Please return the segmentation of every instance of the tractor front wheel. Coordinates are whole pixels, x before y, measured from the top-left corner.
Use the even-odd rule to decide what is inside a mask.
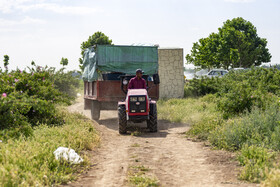
[[[125,105],[122,105],[118,106],[118,111],[119,127],[119,133],[122,134],[126,134],[127,130],[127,124],[126,113],[126,109]]]
[[[149,120],[147,120],[147,126],[151,133],[152,132],[157,132],[158,128],[157,130],[157,108],[156,104],[151,104],[150,107]]]

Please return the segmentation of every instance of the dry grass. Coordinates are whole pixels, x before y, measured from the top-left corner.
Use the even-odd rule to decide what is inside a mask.
[[[100,143],[99,136],[94,128],[93,129],[92,123],[83,116],[79,114],[72,114],[62,109],[61,111],[65,119],[65,126],[50,127],[45,125],[41,125],[34,130],[34,134],[32,137],[15,139],[11,139],[4,143],[0,143],[0,186],[50,186],[54,184],[60,184],[75,179],[77,172],[81,172],[89,167],[90,163],[86,155],[81,152],[84,150],[91,150]],[[72,148],[86,160],[81,165],[73,165],[55,160],[53,153],[60,146]]]
[[[215,103],[211,102],[208,101],[208,98],[188,98],[184,99],[178,99],[162,100],[158,101],[158,118],[161,119],[172,121],[172,122],[183,123],[195,124],[199,122],[204,118],[213,116],[217,115],[217,113],[215,109]]]

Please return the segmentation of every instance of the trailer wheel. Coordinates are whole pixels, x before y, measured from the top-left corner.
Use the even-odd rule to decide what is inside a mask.
[[[92,101],[88,99],[84,99],[84,110],[90,110],[91,109]]]
[[[147,120],[147,126],[151,133],[152,132],[157,132],[157,109],[156,104],[151,104],[150,107],[149,120]]]
[[[127,131],[127,124],[126,113],[126,109],[125,105],[122,105],[118,106],[118,112],[119,128],[119,133],[121,134],[125,134]]]
[[[99,120],[100,116],[100,105],[99,101],[93,100],[91,104],[91,118],[94,120]]]

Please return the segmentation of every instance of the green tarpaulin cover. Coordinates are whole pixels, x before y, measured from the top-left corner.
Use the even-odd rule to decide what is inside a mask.
[[[94,48],[89,48],[85,50],[83,62],[84,67],[83,80],[91,82],[97,80],[98,76],[97,70],[104,72],[119,72],[127,74],[135,74],[135,70],[140,68],[148,75],[156,74],[158,71],[158,46],[126,46],[104,45],[98,45],[95,52]]]

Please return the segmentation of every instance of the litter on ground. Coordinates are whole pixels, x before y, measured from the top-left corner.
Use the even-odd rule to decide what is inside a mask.
[[[57,160],[61,160],[62,159],[68,161],[70,163],[74,164],[78,164],[84,161],[83,160],[73,149],[72,149],[64,147],[60,147],[56,149],[53,153],[55,155],[55,159]]]

